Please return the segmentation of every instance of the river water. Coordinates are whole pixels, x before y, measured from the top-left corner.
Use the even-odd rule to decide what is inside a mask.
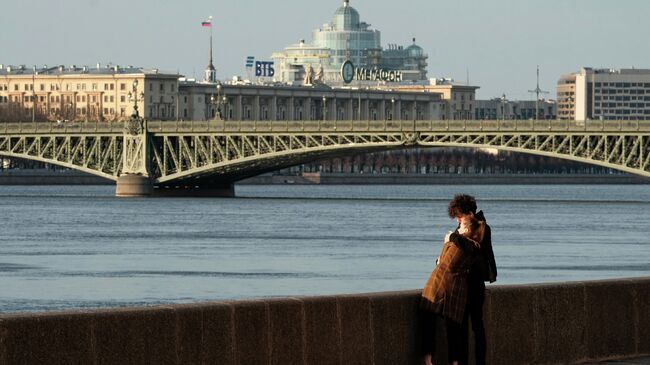
[[[237,199],[176,198],[115,199],[113,186],[72,186],[58,187],[0,186],[0,312],[45,311],[78,308],[127,306],[275,296],[338,294],[415,289],[422,287],[431,271],[446,232],[456,226],[446,215],[447,202],[458,191],[475,195],[492,228],[494,248],[499,271],[498,284],[553,282],[641,276],[650,276],[650,185],[612,185],[384,186],[237,186]]]

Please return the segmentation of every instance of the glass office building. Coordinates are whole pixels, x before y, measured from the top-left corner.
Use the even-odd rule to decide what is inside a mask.
[[[379,30],[371,29],[370,24],[363,22],[357,10],[350,6],[350,0],[344,0],[342,6],[337,9],[331,23],[324,24],[321,28],[314,30],[312,44],[306,43],[303,39],[297,44],[286,47],[283,51],[274,53],[272,57],[276,64],[276,80],[283,82],[295,84],[302,82],[307,74],[313,73],[318,75],[323,83],[336,85],[342,82],[339,74],[341,66],[346,60],[351,60],[357,67],[372,68],[383,68],[391,70],[401,70],[404,74],[404,80],[412,82],[427,80],[426,71],[428,57],[420,47],[414,44],[406,48],[395,45],[389,45],[388,49],[384,50],[381,45],[381,34]]]

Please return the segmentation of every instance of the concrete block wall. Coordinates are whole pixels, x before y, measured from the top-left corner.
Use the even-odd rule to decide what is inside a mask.
[[[193,304],[157,307],[35,314],[0,314],[0,364],[94,364],[146,364],[291,365],[420,364],[419,290],[402,292]],[[489,364],[562,364],[650,355],[650,278],[519,286],[490,286],[486,298],[485,313]],[[442,325],[438,324],[437,363],[444,364],[446,346]]]

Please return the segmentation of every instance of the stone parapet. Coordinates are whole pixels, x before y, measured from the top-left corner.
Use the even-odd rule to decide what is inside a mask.
[[[5,314],[0,316],[0,364],[189,364],[356,365],[420,364],[420,320],[418,309],[420,291],[395,292],[317,297],[287,298],[164,306],[148,308],[136,308],[30,314]],[[650,355],[650,278],[510,286],[489,286],[484,309],[488,341],[488,363],[499,365],[536,364],[570,364]],[[438,326],[438,346],[437,363],[444,363],[446,347],[442,327]]]

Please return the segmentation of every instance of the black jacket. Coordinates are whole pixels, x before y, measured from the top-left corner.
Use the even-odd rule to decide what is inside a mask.
[[[470,281],[480,281],[494,283],[497,279],[497,268],[492,246],[491,235],[491,228],[487,223],[483,211],[480,211],[474,215],[478,221],[485,222],[485,231],[483,239],[480,244],[481,244],[479,259],[474,264],[470,270]]]

